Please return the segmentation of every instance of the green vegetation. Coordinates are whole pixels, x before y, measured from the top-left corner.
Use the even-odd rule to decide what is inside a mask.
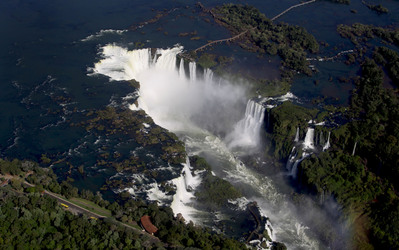
[[[270,124],[268,131],[272,140],[275,158],[286,159],[292,148],[296,127],[306,127],[306,121],[313,119],[321,120],[327,118],[331,112],[342,115],[348,122],[333,130],[331,134],[331,141],[332,147],[328,151],[313,155],[303,160],[299,166],[297,179],[302,188],[321,197],[332,195],[344,208],[345,216],[352,221],[355,231],[353,238],[356,247],[363,249],[375,248],[380,249],[398,249],[399,216],[399,198],[397,194],[399,173],[399,122],[399,98],[397,89],[387,89],[383,87],[383,81],[392,81],[397,87],[399,82],[399,55],[395,50],[385,47],[365,47],[364,43],[373,37],[377,37],[388,43],[398,44],[396,31],[370,26],[357,24],[351,27],[341,25],[338,30],[353,41],[362,50],[357,59],[362,62],[361,69],[361,76],[355,79],[356,88],[352,95],[350,108],[332,109],[326,106],[324,111],[319,113],[296,106],[288,102],[270,111]],[[372,53],[365,53],[369,49],[373,51],[373,60],[366,57]]]
[[[356,23],[351,26],[341,24],[337,26],[337,31],[342,37],[350,39],[355,45],[359,45],[368,41],[376,37],[381,39],[386,42],[392,44],[399,46],[399,31],[393,29],[378,27],[372,25],[368,25]]]
[[[270,119],[269,124],[271,125],[268,130],[270,134],[272,140],[272,146],[273,152],[271,152],[275,157],[281,160],[285,160],[289,155],[291,151],[293,146],[293,142],[295,137],[297,128],[303,128],[307,127],[307,122],[315,117],[318,111],[316,109],[310,110],[294,104],[290,102],[285,102],[277,107],[270,110]],[[307,131],[301,131],[301,137],[303,137],[302,134]]]
[[[177,164],[185,162],[186,155],[184,145],[181,141],[178,140],[177,136],[163,128],[155,124],[152,119],[141,110],[137,111],[132,111],[128,109],[123,109],[108,107],[106,109],[87,113],[88,120],[80,123],[79,126],[85,127],[87,131],[90,131],[98,135],[107,136],[118,136],[123,140],[134,139],[135,142],[143,146],[155,146],[160,148],[163,152],[162,159],[172,164]],[[117,164],[119,161],[115,159],[112,161],[108,160],[119,170],[124,169],[128,166]],[[105,158],[113,158],[109,155],[106,155]],[[136,160],[132,158],[130,162]],[[147,123],[148,128],[144,127]]]
[[[203,249],[244,249],[245,245],[237,241],[211,232],[207,229],[205,229],[195,226],[191,223],[186,224],[183,219],[174,219],[172,210],[167,207],[158,207],[157,203],[147,204],[145,202],[128,198],[123,200],[123,199],[118,203],[114,203],[112,210],[113,209],[116,218],[128,223],[132,221],[136,221],[146,214],[151,216],[151,221],[158,229],[156,236],[160,238],[163,242],[167,242],[171,248],[188,247],[193,247]],[[128,197],[131,195],[122,193],[120,197]]]
[[[216,57],[216,55],[205,53],[201,54],[201,55],[197,61],[197,62],[201,67],[205,69],[207,68],[211,68],[217,65],[217,62],[215,61]]]
[[[240,38],[239,43],[241,47],[250,51],[257,52],[261,54],[278,55],[282,60],[281,74],[282,80],[280,81],[270,82],[270,84],[283,84],[277,88],[287,90],[285,83],[290,83],[292,78],[297,72],[311,75],[312,71],[306,58],[307,52],[315,53],[319,50],[319,46],[315,38],[302,27],[290,25],[283,23],[274,24],[263,14],[259,12],[256,8],[246,5],[226,4],[222,6],[214,8],[212,11],[217,22],[226,27],[235,35],[239,34],[246,31]]]
[[[290,90],[291,84],[291,83],[290,79],[286,78],[284,78],[279,80],[275,79],[273,80],[261,79],[257,79],[249,76],[247,77],[251,82],[252,91],[254,92],[254,96],[260,95],[265,96],[276,96],[281,95],[286,93]]]
[[[101,207],[93,202],[90,201],[85,199],[75,197],[68,200],[70,201],[70,202],[77,205],[82,207],[90,211],[92,211],[96,213],[106,217],[110,217],[112,215],[110,210]]]
[[[372,245],[379,249],[398,248],[399,219],[398,215],[399,207],[399,198],[396,192],[399,186],[397,182],[399,175],[399,147],[397,142],[399,137],[399,106],[398,93],[382,87],[383,71],[373,60],[367,59],[362,66],[362,77],[356,82],[357,88],[353,95],[349,114],[353,121],[332,132],[333,147],[331,151],[307,158],[300,165],[299,170],[300,182],[311,190],[318,194],[331,194],[343,205],[347,212],[360,218],[361,215],[365,221],[357,231],[355,237],[357,244],[363,248],[371,247],[364,236],[366,231],[370,232],[369,240]],[[357,146],[354,151],[355,142]]]
[[[190,163],[194,168],[196,170],[205,170],[205,173],[203,173],[203,179],[201,184],[195,194],[198,201],[207,207],[211,209],[217,209],[226,204],[229,199],[234,199],[238,198],[242,196],[240,192],[231,185],[228,181],[224,180],[219,177],[213,175],[211,171],[211,166],[206,162],[204,158],[197,156],[193,156],[195,157],[190,157]]]
[[[1,202],[0,211],[0,245],[12,248],[25,249],[35,249],[46,248],[50,249],[61,248],[79,249],[132,248],[144,246],[153,247],[163,247],[159,241],[157,245],[148,241],[147,236],[140,235],[125,227],[119,227],[105,221],[97,220],[92,220],[85,216],[78,216],[66,211],[59,206],[55,200],[46,196],[41,196],[37,193],[25,194],[18,193],[12,190],[4,188],[0,188],[0,198]]]
[[[378,13],[378,14],[382,14],[390,12],[389,11],[388,9],[380,4],[377,5],[369,4],[364,1],[361,2],[366,5],[369,9]]]
[[[399,87],[399,56],[397,52],[386,47],[378,47],[374,52],[373,57],[376,62],[381,65],[386,69],[389,76],[393,83],[398,87]]]
[[[279,55],[283,60],[283,66],[292,70],[311,75],[311,71],[308,67],[308,63],[306,60],[306,51],[313,53],[318,52],[319,46],[315,38],[302,27],[289,25],[284,23],[274,24],[254,7],[238,5],[228,4],[213,10],[217,13],[217,20],[235,34],[247,31],[244,41],[239,44],[248,49],[261,53],[266,53],[272,55]],[[292,77],[292,73],[284,72]]]
[[[383,189],[385,189],[380,180],[373,174],[366,170],[361,158],[358,156],[352,156],[341,151],[333,151],[328,153],[324,152],[319,154],[318,156],[314,155],[304,160],[301,164],[301,175],[305,176],[302,184],[321,194],[331,194],[335,196],[339,203],[354,210],[358,209],[360,207],[363,211],[365,204],[375,199],[378,195],[382,194]]]
[[[112,203],[102,200],[101,196],[95,195],[88,191],[81,191],[71,186],[68,182],[64,182],[59,185],[51,169],[45,169],[32,162],[15,160],[11,161],[0,160],[0,170],[3,175],[12,174],[16,184],[9,185],[0,189],[0,245],[16,248],[44,248],[101,249],[107,248],[124,249],[132,249],[153,248],[160,249],[169,248],[192,247],[204,249],[244,249],[245,245],[237,241],[196,226],[191,223],[186,224],[183,220],[174,218],[172,210],[167,207],[159,207],[156,203],[148,204],[138,199],[133,200],[128,192],[121,193],[117,201]],[[96,220],[89,218],[85,215],[75,215],[67,211],[52,198],[46,195],[42,195],[24,184],[22,179],[29,174],[30,181],[45,188],[58,187],[53,189],[59,191],[75,203],[84,205],[97,211],[100,210],[107,214],[111,213],[112,217],[101,220]],[[159,229],[156,235],[159,239],[151,237],[137,229],[137,223],[143,215],[150,215],[153,223]]]

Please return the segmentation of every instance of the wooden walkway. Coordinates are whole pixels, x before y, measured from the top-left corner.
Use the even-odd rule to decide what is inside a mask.
[[[317,0],[311,0],[309,1],[295,5],[290,7],[276,16],[271,19],[271,21],[274,21],[275,20],[289,11],[295,8],[308,4],[315,2]]]
[[[213,44],[225,42],[229,42],[233,40],[238,38],[248,32],[250,30],[245,30],[247,31],[244,31],[237,35],[236,36],[224,39],[223,39],[212,41],[194,50],[195,54],[198,51],[203,49],[207,47],[212,45]]]
[[[206,47],[210,46],[214,44],[225,42],[230,42],[240,37],[248,32],[249,30],[254,29],[257,27],[253,27],[253,28],[246,30],[242,32],[235,36],[229,38],[212,41],[192,51],[195,53],[206,48]],[[309,4],[314,2],[317,0],[311,0],[306,2],[295,5],[294,5],[290,7],[271,19],[271,21],[274,21],[275,20],[286,13],[295,8]],[[215,16],[211,11],[206,9],[201,3],[198,3],[198,4],[203,11],[208,12],[215,18]]]

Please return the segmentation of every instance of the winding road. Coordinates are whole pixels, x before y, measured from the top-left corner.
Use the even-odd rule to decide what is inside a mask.
[[[75,212],[79,214],[85,214],[90,217],[93,217],[97,219],[109,219],[112,223],[120,225],[128,228],[131,229],[137,233],[149,237],[150,242],[152,243],[161,242],[157,237],[147,233],[147,232],[143,231],[132,226],[121,222],[112,217],[107,217],[86,209],[85,208],[75,204],[62,197],[59,195],[46,190],[44,190],[44,194],[49,196],[55,199],[60,203],[62,203],[68,206],[67,210],[68,209],[71,212]],[[33,173],[29,172],[25,175],[24,179],[18,176],[8,175],[0,175],[0,177],[5,179],[8,180],[15,179],[22,180],[24,184],[30,187],[34,187],[36,186],[26,181],[25,178],[31,174]],[[6,186],[9,183],[5,183]]]

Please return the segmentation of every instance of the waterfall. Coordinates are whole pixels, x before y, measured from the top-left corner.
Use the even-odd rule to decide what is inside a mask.
[[[307,131],[303,144],[304,149],[314,149],[314,129],[312,128],[308,128]]]
[[[265,110],[262,105],[252,100],[248,101],[245,116],[234,127],[233,132],[221,129],[223,135],[227,134],[226,140],[222,142],[219,137],[204,128],[204,123],[231,128],[231,124],[221,124],[220,115],[235,115],[235,110],[227,109],[222,109],[225,114],[215,111],[219,107],[235,107],[241,104],[245,97],[243,89],[220,79],[219,84],[215,83],[213,88],[206,88],[201,84],[190,84],[190,80],[200,83],[196,78],[195,71],[195,62],[189,65],[190,73],[183,79],[180,69],[183,69],[182,62],[176,66],[176,56],[182,48],[155,51],[156,55],[152,58],[150,49],[131,51],[112,45],[106,45],[103,49],[113,47],[113,54],[103,53],[102,58],[91,71],[95,74],[101,74],[109,76],[113,80],[126,80],[135,79],[140,82],[140,88],[138,106],[142,109],[159,125],[173,132],[178,132],[188,147],[187,153],[205,152],[216,159],[216,166],[220,172],[226,173],[226,179],[232,181],[239,181],[238,185],[243,185],[244,195],[256,199],[264,211],[272,213],[272,221],[283,217],[276,225],[276,230],[271,230],[270,222],[267,226],[272,237],[292,239],[293,244],[304,249],[311,249],[305,246],[313,245],[313,239],[308,239],[305,232],[295,235],[286,232],[293,232],[293,225],[299,223],[295,215],[288,206],[281,213],[279,208],[287,204],[283,195],[278,192],[273,183],[268,177],[255,173],[235,158],[236,154],[232,153],[226,145],[233,146],[258,146]],[[199,211],[192,207],[195,198],[190,189],[197,187],[199,177],[191,174],[189,162],[185,162],[179,176],[167,182],[176,186],[176,192],[173,196],[171,206],[174,214],[181,213],[187,221],[192,220],[201,223],[207,218],[207,212]],[[170,166],[171,171],[175,174],[176,167]],[[152,186],[154,191],[158,191],[157,186]],[[249,155],[250,150],[246,150],[245,155]],[[197,120],[190,120],[194,115]],[[131,59],[134,57],[143,59]]]
[[[297,127],[296,134],[294,141],[294,142],[298,142],[299,140],[299,127]]]
[[[353,148],[352,155],[353,157],[355,154],[356,147],[357,145],[357,141],[356,141]]]
[[[237,123],[232,133],[226,137],[227,144],[229,148],[242,147],[254,147],[258,145],[260,138],[260,133],[261,127],[263,123],[265,113],[265,109],[262,105],[258,103],[253,100],[248,100],[245,113],[245,117]]]
[[[208,69],[204,69],[204,79],[205,83],[211,83],[213,80],[213,71],[207,68]]]
[[[196,80],[196,63],[194,62],[189,62],[189,67],[190,79],[192,82]]]
[[[149,68],[150,66],[151,53],[148,49],[144,49],[132,51],[127,51],[126,49],[113,45],[109,45],[102,48],[102,52],[104,56],[102,60],[94,64],[94,68],[89,68],[90,73],[87,75],[101,74],[109,76],[111,80],[119,81],[135,79],[140,72]],[[125,64],[121,64],[120,61],[126,62]]]
[[[179,73],[180,79],[185,79],[186,75],[185,75],[184,60],[185,59],[181,58],[180,63],[179,69]]]
[[[158,54],[162,55],[158,58],[157,59],[155,65],[156,68],[164,70],[173,71],[176,69],[176,55],[181,51],[181,47],[174,47],[176,48],[168,49],[157,49],[156,55],[157,54]]]
[[[294,146],[288,158],[287,165],[286,163],[286,168],[289,173],[289,175],[293,177],[295,179],[297,175],[297,169],[300,162],[310,155],[309,153],[303,152],[301,158],[297,159],[298,153],[295,146]]]
[[[328,133],[328,138],[326,143],[323,147],[323,151],[327,151],[325,150],[329,149],[330,145],[330,136],[331,132]]]
[[[286,166],[286,168],[290,173],[292,169],[292,166],[295,161],[296,155],[297,157],[296,147],[294,146],[291,151],[290,156],[289,154],[288,160]]]
[[[297,175],[297,169],[300,162],[302,161],[312,153],[306,152],[307,149],[314,149],[314,129],[312,128],[308,128],[306,134],[304,141],[302,144],[302,149],[305,150],[302,154],[301,158],[297,160],[297,151],[295,147],[294,146],[292,150],[286,165],[287,170],[289,171],[289,175],[290,175],[295,179]],[[295,142],[299,141],[299,128],[297,128],[297,134],[296,132]]]
[[[182,173],[184,177],[186,190],[195,190],[197,186],[201,183],[199,176],[196,176],[194,177],[191,172],[191,168],[189,160],[188,156],[186,159],[186,163],[182,165],[184,166]]]
[[[291,169],[290,174],[295,180],[297,176],[297,169],[300,162],[304,160],[304,159],[310,155],[311,154],[309,154],[305,152],[302,155],[302,157],[300,159],[296,160]]]

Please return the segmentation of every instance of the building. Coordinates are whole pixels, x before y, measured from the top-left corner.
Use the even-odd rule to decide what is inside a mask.
[[[146,215],[143,215],[140,220],[142,228],[144,228],[148,233],[152,234],[152,235],[158,231],[158,228],[152,224],[151,219],[150,221],[150,216]]]

